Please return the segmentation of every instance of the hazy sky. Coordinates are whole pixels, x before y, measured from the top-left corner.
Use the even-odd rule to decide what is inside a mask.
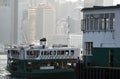
[[[114,4],[120,4],[120,0],[114,0]],[[74,2],[79,0],[65,0],[67,1],[71,1]]]
[[[67,1],[71,1],[74,2],[79,0],[65,0]]]
[[[120,4],[120,0],[114,0],[114,4]]]

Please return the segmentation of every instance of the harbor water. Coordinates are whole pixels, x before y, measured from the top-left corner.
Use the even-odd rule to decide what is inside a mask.
[[[0,79],[26,79],[24,78],[20,78],[12,77],[9,72],[6,71],[7,59],[7,55],[0,55]]]

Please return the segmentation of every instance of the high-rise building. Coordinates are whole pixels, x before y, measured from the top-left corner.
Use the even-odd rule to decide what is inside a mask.
[[[36,20],[37,16],[36,18],[37,14],[37,6],[31,6],[28,10],[28,24],[29,28],[25,30],[27,30],[26,33],[27,31],[27,36],[29,40],[28,41],[29,43],[33,43],[31,42],[35,41],[36,30],[36,26],[37,22]]]
[[[84,7],[93,7],[94,6],[95,0],[84,0]]]
[[[95,0],[95,4],[94,2],[95,6],[112,6],[113,4],[113,0]]]
[[[11,1],[10,5],[11,3],[10,7],[11,5],[11,43],[13,44],[17,44],[18,32],[18,0],[11,0],[10,3]]]
[[[30,5],[30,0],[19,0],[18,7],[18,44],[22,44],[25,43],[23,44],[27,43],[27,41],[25,33],[25,29],[23,29],[27,26],[26,25],[27,20],[26,22],[28,15],[28,11],[27,13],[28,8]]]
[[[45,38],[47,38],[48,45],[52,44],[53,40],[53,37],[55,33],[56,19],[55,9],[51,6],[53,5],[51,5],[47,3],[48,4],[41,4],[38,6],[34,6],[30,7],[28,11],[29,25],[30,35],[30,39],[29,41],[30,43],[36,40],[38,40],[44,37]]]
[[[17,31],[18,19],[17,14],[18,16],[18,0],[0,0],[0,26],[1,24],[0,29],[0,43],[7,44],[17,44]]]
[[[113,4],[113,0],[84,0],[84,7],[88,7],[99,6],[112,6]]]

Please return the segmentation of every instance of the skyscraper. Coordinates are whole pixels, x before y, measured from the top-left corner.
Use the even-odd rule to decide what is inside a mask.
[[[113,4],[113,0],[84,0],[84,7],[88,7],[99,6],[112,6]]]
[[[1,16],[0,21],[0,26],[1,24],[0,29],[0,43],[7,44],[17,44],[17,32],[18,18],[17,16],[18,12],[18,0],[0,0],[0,18]]]
[[[84,0],[84,7],[93,7],[94,6],[95,0]]]
[[[113,4],[113,0],[95,0],[95,3],[93,3],[97,6],[112,6]]]
[[[55,33],[56,19],[55,9],[52,7],[53,6],[47,3],[43,3],[45,4],[41,4],[38,6],[34,6],[33,4],[33,6],[29,8],[28,13],[29,23],[30,35],[28,35],[30,39],[29,41],[30,43],[36,40],[38,40],[44,37],[44,38],[48,38],[47,39],[48,44],[52,44],[52,39]]]
[[[18,0],[10,0],[10,5],[11,3],[10,7],[11,5],[11,43],[13,44],[17,44],[17,40],[18,36],[17,38],[18,34]]]

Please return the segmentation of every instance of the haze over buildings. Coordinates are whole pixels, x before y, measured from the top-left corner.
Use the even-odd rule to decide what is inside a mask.
[[[71,46],[76,46],[81,48],[82,46],[82,37],[81,26],[82,12],[79,11],[84,7],[102,6],[106,6],[113,5],[113,1],[117,3],[118,3],[117,0],[83,0],[79,0],[75,2],[66,0],[0,0],[0,26],[0,43],[7,45],[8,44],[29,44],[36,41],[40,41],[38,40],[46,36],[48,43],[48,45],[57,44],[63,44]]]
[[[80,28],[81,24],[82,14],[80,11],[84,6],[85,4],[85,7],[92,6],[112,5],[113,4],[113,0],[107,1],[109,0],[85,0],[85,2],[82,1],[84,0],[79,0],[75,2],[68,1],[64,0],[0,0],[0,26],[1,24],[0,31],[0,43],[7,44],[28,44],[41,38],[46,37],[48,40],[49,44],[68,44],[68,42],[73,45],[73,43],[76,39],[81,40],[82,36],[82,33]],[[75,46],[77,44],[75,43],[74,43]],[[78,39],[77,37],[78,35]]]
[[[109,6],[113,5],[113,1],[115,0],[84,0],[84,7],[88,7],[99,6]]]
[[[34,5],[30,7],[29,6],[28,13],[28,23],[29,21],[28,28],[29,26],[28,32],[29,30],[28,35],[29,43],[31,43],[36,40],[40,40],[38,39],[46,37],[48,41],[48,45],[49,44],[52,42],[54,34],[55,34],[56,19],[54,7],[53,9],[52,5],[48,4],[49,3],[45,3],[43,4],[39,4],[38,6],[34,6]]]
[[[7,44],[16,44],[17,42],[17,41],[18,29],[17,31],[18,27],[17,28],[18,24],[18,1],[16,0],[0,0],[0,43]]]

